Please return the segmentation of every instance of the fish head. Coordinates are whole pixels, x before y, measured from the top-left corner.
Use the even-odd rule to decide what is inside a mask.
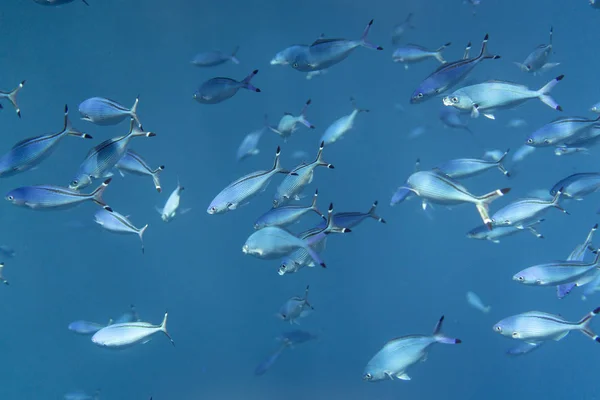
[[[472,110],[474,106],[474,102],[467,96],[454,93],[452,95],[446,96],[442,99],[443,105],[456,108],[460,110]]]
[[[489,232],[486,225],[485,230],[485,231],[478,227],[470,231],[466,234],[467,238],[472,239],[485,239],[486,237],[487,232]]]
[[[521,271],[512,276],[512,280],[524,284],[533,285],[537,285],[542,284],[542,281],[536,276],[535,269],[531,268],[526,269]]]
[[[412,93],[410,101],[411,104],[417,104],[425,101],[439,94],[442,90],[436,86],[434,80],[427,79],[422,82],[420,86]]]
[[[520,335],[516,328],[515,324],[516,320],[515,317],[509,317],[500,321],[493,326],[493,330],[502,335],[507,337],[511,337],[516,339],[520,339]]]
[[[560,139],[554,135],[550,132],[546,132],[546,130],[542,128],[534,133],[528,137],[525,143],[527,146],[534,147],[545,147],[554,145]]]
[[[374,382],[382,380],[387,378],[386,372],[379,368],[376,368],[370,365],[368,365],[365,369],[362,375],[362,380],[368,382]]]
[[[16,205],[25,205],[27,202],[27,188],[19,188],[11,191],[6,194],[5,199],[10,202]]]
[[[288,54],[287,49],[277,53],[270,62],[270,65],[287,65],[291,62],[288,58]]]
[[[92,179],[90,175],[86,174],[80,174],[74,178],[69,185],[69,188],[73,190],[80,190],[92,184]]]

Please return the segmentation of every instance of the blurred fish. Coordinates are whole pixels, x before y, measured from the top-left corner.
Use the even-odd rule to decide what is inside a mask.
[[[484,313],[489,313],[490,309],[491,311],[491,306],[485,306],[480,297],[475,293],[471,291],[468,291],[466,295],[467,301],[472,307]]]
[[[505,206],[492,215],[491,222],[493,227],[510,225],[523,228],[532,221],[538,219],[551,208],[556,208],[566,214],[570,214],[558,204],[563,190],[559,190],[551,200],[547,200],[536,198],[525,198],[517,200]]]
[[[28,186],[18,188],[10,191],[4,198],[15,205],[27,207],[35,210],[52,209],[65,209],[73,207],[83,202],[92,201],[104,208],[110,211],[111,209],[102,198],[103,193],[110,183],[111,178],[106,180],[90,194],[81,193],[71,189],[63,187],[50,185]]]
[[[57,133],[38,136],[23,140],[14,145],[9,152],[0,157],[0,177],[5,177],[12,176],[31,169],[38,165],[52,154],[59,142],[66,136],[73,136],[91,140],[92,137],[73,128],[68,117],[68,107],[65,105],[64,122],[63,130]]]
[[[305,151],[301,150],[297,150],[292,153],[291,157],[295,159],[305,159],[310,155]]]
[[[147,322],[130,322],[110,325],[101,329],[92,336],[92,342],[101,347],[117,349],[129,347],[139,343],[145,344],[151,340],[153,335],[159,332],[164,333],[174,346],[174,342],[167,331],[167,321],[168,313],[165,313],[162,323],[159,325],[153,325]]]
[[[414,104],[423,102],[440,94],[453,87],[465,79],[470,72],[482,61],[486,59],[497,59],[501,57],[497,55],[491,55],[486,52],[489,35],[486,34],[482,44],[481,52],[477,57],[468,59],[468,58],[448,63],[442,65],[432,73],[423,81],[419,85],[415,90],[411,96],[410,103]]]
[[[492,112],[496,110],[507,109],[516,107],[531,99],[538,99],[548,106],[558,111],[562,111],[562,107],[549,95],[550,91],[564,78],[564,75],[560,75],[538,90],[531,90],[527,87],[523,85],[499,81],[490,81],[460,88],[451,94],[442,99],[444,105],[454,107],[464,111],[471,111],[471,117],[476,118],[481,114],[490,119],[496,119]]]
[[[185,188],[181,185],[178,178],[177,186],[167,200],[163,208],[156,208],[156,209],[164,222],[169,222],[175,217],[180,206],[181,194]],[[184,214],[187,210],[183,210],[180,214]]]
[[[537,286],[555,286],[577,282],[581,285],[588,283],[595,277],[596,270],[600,268],[600,252],[598,252],[594,261],[590,263],[572,260],[564,261],[559,261],[536,265],[527,268],[513,275],[512,280],[522,284]]]
[[[299,123],[311,129],[315,129],[315,126],[307,120],[305,114],[308,107],[311,103],[311,99],[308,99],[303,108],[299,116],[295,116],[290,113],[284,113],[284,115],[280,120],[277,126],[272,126],[266,123],[266,127],[281,137],[285,139],[289,138],[298,128],[298,123]]]
[[[506,127],[511,128],[518,128],[523,127],[527,125],[527,123],[524,119],[514,118],[510,120],[509,121],[506,125]]]
[[[543,126],[531,134],[526,141],[526,145],[533,147],[544,147],[561,145],[567,140],[575,137],[591,127],[600,121],[600,116],[596,119],[589,119],[581,117],[565,117],[563,118],[559,118]]]
[[[113,323],[117,324],[133,322],[137,322],[141,321],[135,307],[136,306],[132,304],[131,306],[130,304],[130,310],[121,315],[120,317],[116,319]]]
[[[315,168],[321,166],[333,169],[333,165],[323,161],[322,154],[325,145],[322,141],[315,160],[311,163],[304,163],[298,166],[287,175],[277,189],[273,201],[273,208],[279,207],[290,201],[292,199],[299,199],[299,194],[303,191],[304,187],[312,182]]]
[[[466,4],[471,5],[472,7],[472,13],[474,17],[476,14],[476,7],[480,5],[481,4],[481,0],[464,0],[463,3]]]
[[[83,320],[72,321],[68,326],[68,329],[73,332],[80,335],[92,335],[101,329],[111,324],[110,320],[108,325],[95,323],[96,322],[91,322]]]
[[[162,190],[159,175],[164,169],[164,164],[155,169],[151,168],[141,155],[130,149],[128,149],[119,160],[115,166],[115,167],[123,176],[123,172],[127,172],[135,175],[144,176],[151,176],[155,187],[160,194]]]
[[[509,150],[506,150],[500,157],[494,160],[476,159],[454,159],[441,164],[434,168],[435,171],[439,171],[448,176],[455,179],[462,179],[478,175],[493,168],[497,168],[506,176],[510,176],[510,174],[502,164],[508,154]]]
[[[241,161],[249,157],[259,154],[258,143],[264,132],[264,128],[251,132],[246,135],[240,145],[237,151],[236,156],[237,160]]]
[[[372,19],[368,24],[359,40],[333,39],[322,38],[318,39],[307,48],[293,53],[293,58],[291,62],[292,68],[304,72],[326,69],[344,60],[358,47],[364,47],[377,50],[383,50],[383,48],[372,44],[367,41],[367,36],[373,21]]]
[[[318,335],[307,331],[299,330],[294,330],[292,331],[282,332],[280,336],[277,339],[282,342],[286,343],[292,347],[297,344],[300,344],[317,339]]]
[[[329,70],[328,69],[325,69],[321,70],[311,71],[307,73],[306,78],[307,80],[311,80],[313,77],[323,75],[327,73],[328,73]]]
[[[553,52],[552,40],[553,34],[553,27],[550,27],[549,43],[540,45],[527,56],[523,63],[514,62],[523,71],[533,73],[535,76],[538,72],[540,73],[546,71],[559,65],[559,63],[550,63],[549,60]]]
[[[573,147],[559,146],[554,150],[554,154],[557,156],[570,155],[581,153],[585,154],[589,154],[589,149],[584,147]]]
[[[600,342],[600,338],[589,327],[592,318],[596,316],[600,311],[600,307],[585,315],[579,322],[569,322],[560,316],[537,311],[532,311],[516,315],[503,319],[493,326],[494,330],[502,335],[534,344],[545,341],[552,340],[558,341],[567,336],[570,331],[576,330],[581,332],[593,340]]]
[[[487,225],[481,225],[467,233],[467,237],[472,239],[487,240],[496,243],[500,243],[500,238],[510,236],[522,232],[528,231],[536,237],[541,239],[545,237],[535,229],[534,226],[544,221],[543,219],[529,221],[521,226],[515,226],[511,225],[503,226],[495,226],[491,231]]]
[[[411,380],[410,376],[406,372],[408,368],[415,364],[426,360],[429,348],[434,344],[438,343],[449,344],[460,344],[461,340],[445,336],[441,331],[444,316],[442,316],[436,325],[432,335],[410,335],[396,338],[386,343],[381,350],[378,351],[368,363],[363,372],[363,381],[375,382],[387,379],[394,380],[394,378],[405,380]]]
[[[103,209],[99,209],[95,215],[95,222],[99,224],[103,228],[109,231],[120,234],[134,234],[138,235],[142,244],[142,253],[144,253],[143,235],[149,225],[147,224],[141,228],[136,227],[129,221],[128,217],[121,214],[115,211],[110,211]]]
[[[509,355],[514,356],[524,355],[529,353],[535,350],[540,348],[540,347],[544,342],[534,342],[532,343],[524,342],[512,348],[508,349],[506,353]]]
[[[361,109],[357,107],[354,98],[351,98],[352,105],[354,109],[351,114],[344,116],[339,118],[330,125],[322,136],[320,141],[328,145],[335,142],[343,137],[343,135],[353,128],[355,117],[361,112],[369,112],[369,109]]]
[[[137,96],[133,105],[130,110],[118,103],[116,101],[100,97],[92,97],[82,102],[79,106],[79,110],[83,120],[102,126],[115,125],[129,117],[134,119],[137,125],[142,125],[137,115],[137,109],[139,101],[139,96]]]
[[[76,1],[74,0],[32,0],[35,2],[42,5],[53,6],[57,6],[70,3]],[[85,5],[89,6],[89,3],[85,0],[81,0]],[[74,400],[74,399],[75,398],[71,399]]]
[[[316,204],[318,196],[318,189],[314,193],[312,204],[309,206],[285,206],[273,208],[258,218],[254,225],[254,229],[261,229],[267,226],[277,226],[284,227],[296,222],[304,215],[310,212],[314,212],[326,221],[325,216],[318,210]]]
[[[600,1],[598,0],[589,0],[589,3],[591,7],[596,9],[600,9]]]
[[[558,182],[550,189],[549,193],[554,197],[560,190],[563,197],[578,200],[582,200],[584,196],[591,194],[600,190],[600,173],[577,173],[568,176]]]
[[[578,244],[571,253],[567,259],[569,261],[576,261],[583,262],[585,257],[586,252],[588,249],[592,250],[592,240],[595,233],[598,228],[598,224],[595,224],[590,231],[582,244]],[[588,284],[595,280],[597,276],[600,276],[600,270],[596,270],[595,276],[589,281],[587,276],[582,280],[577,280],[577,281],[559,285],[556,287],[557,291],[557,298],[562,299],[572,291],[574,287]]]
[[[465,130],[470,133],[473,134],[473,133],[468,126],[467,122],[461,118],[460,111],[454,108],[450,108],[443,106],[440,110],[439,118],[445,126],[452,128]]]
[[[595,104],[590,108],[590,112],[591,111],[595,113],[600,113],[600,102],[599,102]]]
[[[298,324],[297,319],[303,318],[311,313],[315,309],[308,301],[309,285],[306,288],[304,297],[300,297],[296,296],[290,298],[283,304],[278,313],[277,316],[284,321],[289,321],[290,324]]]
[[[17,96],[19,92],[24,86],[26,82],[24,79],[16,88],[9,92],[0,91],[0,100],[5,99],[7,99],[13,106],[19,118],[21,118],[21,111],[19,106],[18,105],[17,100]],[[1,104],[0,105],[0,109],[2,109],[3,108]],[[53,0],[56,1],[58,0]],[[74,0],[69,0],[72,1]]]
[[[111,171],[118,163],[126,153],[130,140],[135,137],[153,137],[157,135],[152,132],[145,132],[141,125],[136,126],[132,118],[129,131],[127,135],[109,139],[90,149],[80,166],[75,176],[69,185],[69,189],[80,190],[92,184],[94,179],[99,179],[108,178],[113,175]]]
[[[405,20],[394,27],[392,32],[391,39],[393,44],[398,44],[401,40],[402,36],[410,29],[414,29],[415,28],[412,24],[413,13],[409,13]]]
[[[513,163],[517,163],[521,162],[529,155],[535,151],[535,147],[533,147],[526,145],[524,145],[518,148],[513,155],[512,160]]]
[[[5,245],[0,245],[0,256],[7,258],[13,258],[15,255],[16,254],[14,249],[9,246]]]
[[[408,69],[408,64],[418,63],[429,58],[434,58],[444,65],[446,62],[441,53],[445,48],[452,44],[448,42],[435,50],[431,50],[419,45],[413,44],[408,44],[400,47],[395,50],[392,55],[392,59],[394,62],[403,63],[405,68]]]
[[[333,219],[336,226],[351,229],[358,225],[367,219],[373,219],[381,223],[386,223],[386,221],[375,213],[378,205],[378,201],[374,201],[370,209],[366,213],[358,212],[347,212],[337,213],[333,215]],[[326,223],[323,222],[318,225],[318,227],[324,227]]]
[[[422,126],[418,126],[414,128],[409,132],[408,137],[411,139],[413,139],[423,135],[426,131],[427,130],[426,127]]]
[[[90,395],[83,391],[79,391],[79,390],[67,393],[64,397],[64,400],[99,400],[100,398],[100,389],[96,390],[94,394]],[[68,1],[72,1],[74,0],[70,0]]]
[[[193,96],[196,101],[202,104],[216,104],[224,101],[232,97],[242,88],[256,92],[261,92],[261,90],[250,83],[251,79],[259,72],[255,70],[240,82],[230,78],[218,77],[210,79],[202,84]]]
[[[262,170],[253,172],[231,183],[214,198],[207,209],[207,213],[212,215],[224,213],[238,208],[238,206],[247,204],[252,198],[264,191],[274,176],[279,173],[286,174],[291,173],[282,168],[280,162],[280,147],[278,147],[276,153],[274,164],[272,169],[266,171]]]
[[[228,54],[221,51],[209,51],[196,54],[190,63],[198,67],[210,67],[220,65],[230,61],[235,64],[239,64],[240,62],[236,56],[240,46],[236,46],[232,53]]]
[[[260,376],[267,372],[273,365],[277,360],[283,352],[289,346],[288,342],[283,342],[277,350],[271,354],[260,363],[255,369],[254,373],[256,376]]]

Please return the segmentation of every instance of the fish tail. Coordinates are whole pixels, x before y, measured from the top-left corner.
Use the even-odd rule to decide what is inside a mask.
[[[482,46],[481,51],[478,57],[476,58],[481,59],[498,59],[501,57],[498,55],[493,55],[488,53],[487,50],[487,46],[489,38],[489,34],[486,34],[482,43]]]
[[[447,47],[451,45],[451,42],[448,42],[437,49],[435,50],[434,55],[434,56],[440,63],[445,64],[446,62],[446,61],[441,54],[442,51]]]
[[[143,239],[143,235],[148,227],[149,225],[150,224],[146,224],[145,226],[140,229],[139,229],[138,233],[140,240],[142,244],[141,250],[142,248],[142,253],[146,252],[145,251]]]
[[[82,138],[87,139],[92,139],[92,136],[88,134],[82,132],[78,130],[73,127],[69,118],[69,112],[68,105],[65,105],[64,110],[64,125],[63,130],[62,132],[68,135]]]
[[[324,161],[322,157],[322,153],[325,145],[325,141],[322,141],[316,158],[314,162],[315,163],[319,166],[323,166],[328,168],[330,169],[334,169],[334,166]]]
[[[94,190],[90,195],[93,201],[108,211],[112,212],[112,210],[104,201],[102,196],[104,192],[110,183],[112,179],[113,178],[109,178],[103,182],[102,183],[99,187]]]
[[[472,45],[471,41],[470,43],[469,41],[465,48],[463,55],[463,60],[465,60],[469,58],[470,52]]]
[[[305,114],[308,107],[311,103],[311,99],[308,99],[303,108],[300,114],[299,119],[300,117],[299,122],[311,129],[315,129],[315,126],[306,119]]]
[[[286,170],[281,167],[280,159],[280,155],[281,151],[280,146],[278,146],[276,152],[276,154],[273,167],[271,171],[275,171],[278,173],[288,174],[291,172]]]
[[[160,326],[160,330],[164,333],[171,342],[174,347],[175,345],[175,343],[171,337],[167,330],[167,324],[168,312],[165,312],[165,314],[162,322]]]
[[[262,91],[258,88],[250,84],[251,79],[258,73],[258,70],[255,70],[247,76],[241,83],[243,87],[249,90],[256,92],[260,92]]]
[[[477,202],[476,205],[478,211],[485,225],[487,225],[489,229],[492,229],[492,223],[491,219],[489,215],[489,204],[500,197],[510,192],[511,188],[503,188],[491,192],[482,196],[476,197]]]
[[[322,268],[326,268],[326,265],[315,250],[311,248],[311,246],[307,244],[305,248],[305,249],[310,256],[314,261],[316,265],[320,265]]]
[[[372,205],[369,211],[368,210],[368,215],[372,218],[382,223],[386,223],[386,221],[382,218],[375,214],[376,209],[378,205],[378,201],[376,199]]]
[[[600,338],[597,334],[593,332],[589,326],[592,319],[594,317],[600,313],[600,307],[598,307],[583,317],[577,324],[578,325],[577,329],[581,331],[585,335],[595,341],[600,343]]]
[[[356,102],[354,97],[351,97],[350,100],[354,109],[355,110],[360,113],[361,112],[370,112],[370,110],[368,109],[362,109],[357,106]]]
[[[447,336],[444,335],[441,331],[442,325],[445,317],[442,315],[438,322],[436,324],[433,333],[434,338],[435,338],[438,343],[451,344],[458,344],[462,343],[462,340],[455,338],[451,338]]]
[[[374,20],[371,20],[367,25],[363,32],[363,33],[360,39],[360,45],[367,48],[378,50],[383,50],[383,47],[375,45],[367,41],[367,37],[371,26],[372,26]]]
[[[564,213],[567,214],[571,214],[561,206],[559,205],[559,201],[562,194],[564,190],[564,188],[560,188],[556,193],[553,198],[552,201],[552,206],[558,209]]]
[[[347,233],[352,231],[348,228],[337,226],[335,223],[333,216],[333,203],[330,203],[330,205],[328,211],[327,226],[321,231],[325,234],[336,233]]]
[[[510,150],[511,149],[507,149],[504,153],[496,162],[498,168],[505,176],[510,177],[510,172],[504,167],[503,162],[506,158]]]
[[[564,78],[564,75],[560,75],[549,82],[537,91],[540,100],[545,104],[554,109],[558,111],[563,111],[562,107],[549,95],[550,91]]]
[[[14,107],[19,118],[21,118],[21,111],[18,105],[17,100],[17,96],[20,90],[22,89],[26,82],[25,80],[21,81],[18,86],[6,95],[6,98],[11,102]]]
[[[239,50],[240,46],[239,45],[235,47],[235,48],[231,54],[230,59],[231,57],[231,61],[235,64],[239,64],[240,62],[236,55]]]
[[[153,171],[152,172],[152,176],[153,182],[157,191],[160,193],[162,192],[162,188],[160,182],[159,174],[163,171],[165,167],[162,165]]]
[[[157,135],[153,132],[148,132],[144,131],[143,126],[139,124],[135,117],[131,117],[130,127],[130,131],[128,135],[131,137],[143,136],[144,137],[153,137]]]
[[[321,213],[317,207],[318,192],[318,188],[317,188],[313,197],[313,200],[311,205],[311,209],[317,213],[322,219],[327,220],[327,218]]]
[[[142,125],[138,117],[137,113],[137,109],[139,101],[139,95],[138,95],[135,100],[133,105],[130,110],[130,114],[137,124],[137,125],[141,126]]]

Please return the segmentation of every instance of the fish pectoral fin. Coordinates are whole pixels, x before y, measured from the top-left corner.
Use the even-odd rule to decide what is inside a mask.
[[[227,209],[231,210],[235,210],[237,208],[238,204],[232,203],[227,203],[226,206]]]
[[[487,113],[483,113],[484,116],[489,119],[494,120],[495,120],[495,116],[493,114]]]
[[[474,118],[478,118],[480,114],[478,108],[479,108],[477,104],[474,104],[471,111],[471,117]]]
[[[411,380],[411,377],[407,374],[404,372],[396,375],[397,378],[402,380],[409,381]]]

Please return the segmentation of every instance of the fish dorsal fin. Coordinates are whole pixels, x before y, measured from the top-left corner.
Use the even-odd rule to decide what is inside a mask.
[[[330,39],[320,38],[311,44],[311,47],[316,45],[321,44],[333,42],[345,40],[346,39]]]

